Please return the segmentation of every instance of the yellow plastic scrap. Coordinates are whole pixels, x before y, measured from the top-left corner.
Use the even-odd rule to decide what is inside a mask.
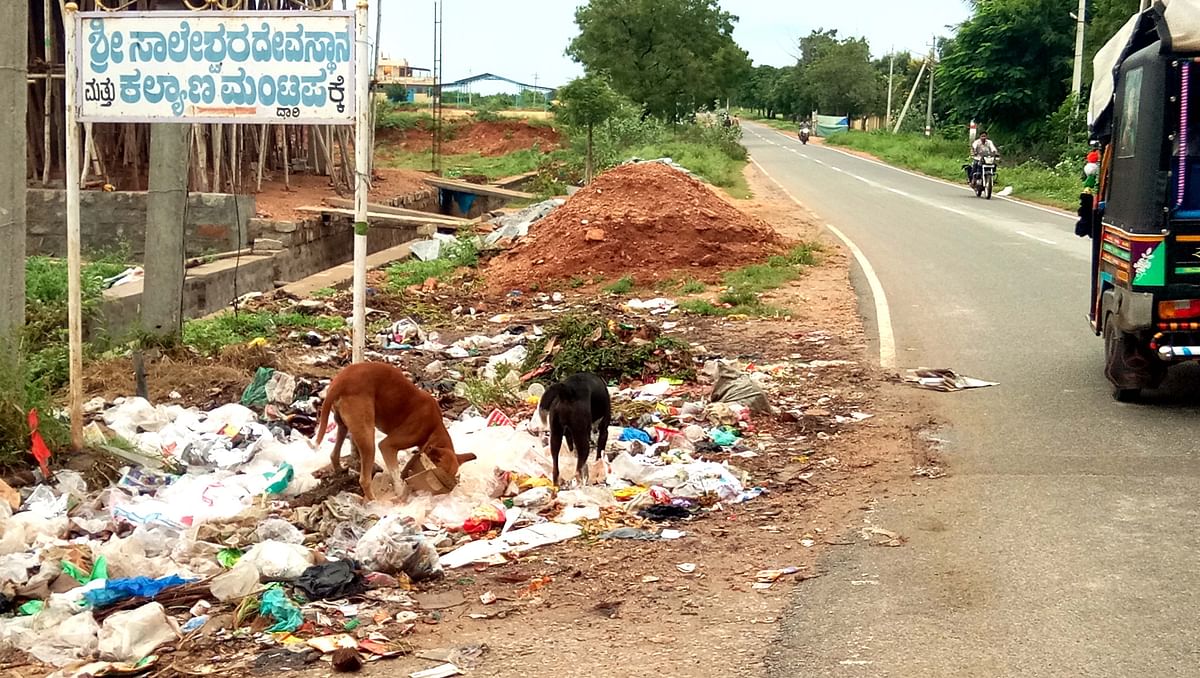
[[[265,347],[268,343],[266,338],[262,337],[258,337],[248,342],[247,346],[251,348]]]
[[[613,496],[619,501],[627,501],[647,491],[647,488],[639,486],[630,486],[613,490]]]
[[[514,478],[521,490],[526,490],[538,487],[554,488],[552,480],[543,476],[528,476],[515,473]]]

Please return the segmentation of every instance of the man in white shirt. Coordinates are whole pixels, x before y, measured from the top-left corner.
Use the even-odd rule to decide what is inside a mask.
[[[986,131],[982,131],[979,135],[977,139],[972,143],[971,148],[972,163],[969,170],[968,177],[969,184],[980,164],[981,158],[985,155],[999,156],[999,152],[997,148],[990,139]]]

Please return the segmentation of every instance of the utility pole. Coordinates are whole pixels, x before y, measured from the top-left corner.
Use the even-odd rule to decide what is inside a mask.
[[[896,124],[893,130],[893,134],[898,133],[902,125],[917,90],[920,85],[922,77],[929,66],[928,61],[923,63],[904,106],[901,111]]]
[[[891,128],[893,98],[893,84],[894,76],[895,54],[893,49],[891,56],[890,54],[887,98],[885,121],[885,127],[889,129]]]
[[[929,86],[927,115],[925,133],[925,137],[931,137],[933,126],[934,77],[934,71],[937,39],[935,35],[929,59],[930,66],[929,71]]]
[[[26,253],[26,123],[28,87],[27,82],[27,40],[21,38],[27,35],[29,4],[20,2],[0,3],[0,23],[12,39],[0,41],[0,118],[7,121],[0,129],[0,155],[9,158],[10,162],[0,163],[0,260],[10,262],[0,268],[0,342],[6,342],[4,355],[13,358],[18,339],[17,333],[25,324],[25,287],[24,264]],[[54,81],[48,77],[45,81],[48,89]],[[54,30],[53,26],[45,26],[47,32]]]
[[[1076,18],[1076,35],[1074,65],[1072,87],[1075,99],[1075,111],[1078,112],[1081,104],[1083,61],[1085,40],[1087,0],[1079,0]]]

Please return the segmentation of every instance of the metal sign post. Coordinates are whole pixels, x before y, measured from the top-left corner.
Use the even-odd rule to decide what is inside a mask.
[[[355,224],[353,353],[355,362],[363,359],[370,143],[369,58],[367,25],[370,0],[357,0],[355,11],[163,11],[79,12],[76,1],[64,4],[66,72],[66,164],[69,289],[70,409],[73,449],[82,448],[82,330],[80,215],[80,123],[107,122],[356,125],[356,220]]]

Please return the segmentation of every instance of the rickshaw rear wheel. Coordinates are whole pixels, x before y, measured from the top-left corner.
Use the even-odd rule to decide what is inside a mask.
[[[1128,403],[1136,402],[1140,398],[1141,390],[1136,388],[1129,389],[1113,388],[1112,396],[1117,402]]]
[[[1137,349],[1137,336],[1119,330],[1111,313],[1106,318],[1104,327],[1105,353],[1105,374],[1112,386],[1112,395],[1115,401],[1126,403],[1134,402],[1138,400],[1144,387],[1156,387],[1162,378],[1165,368],[1155,363],[1153,355],[1146,355]]]

